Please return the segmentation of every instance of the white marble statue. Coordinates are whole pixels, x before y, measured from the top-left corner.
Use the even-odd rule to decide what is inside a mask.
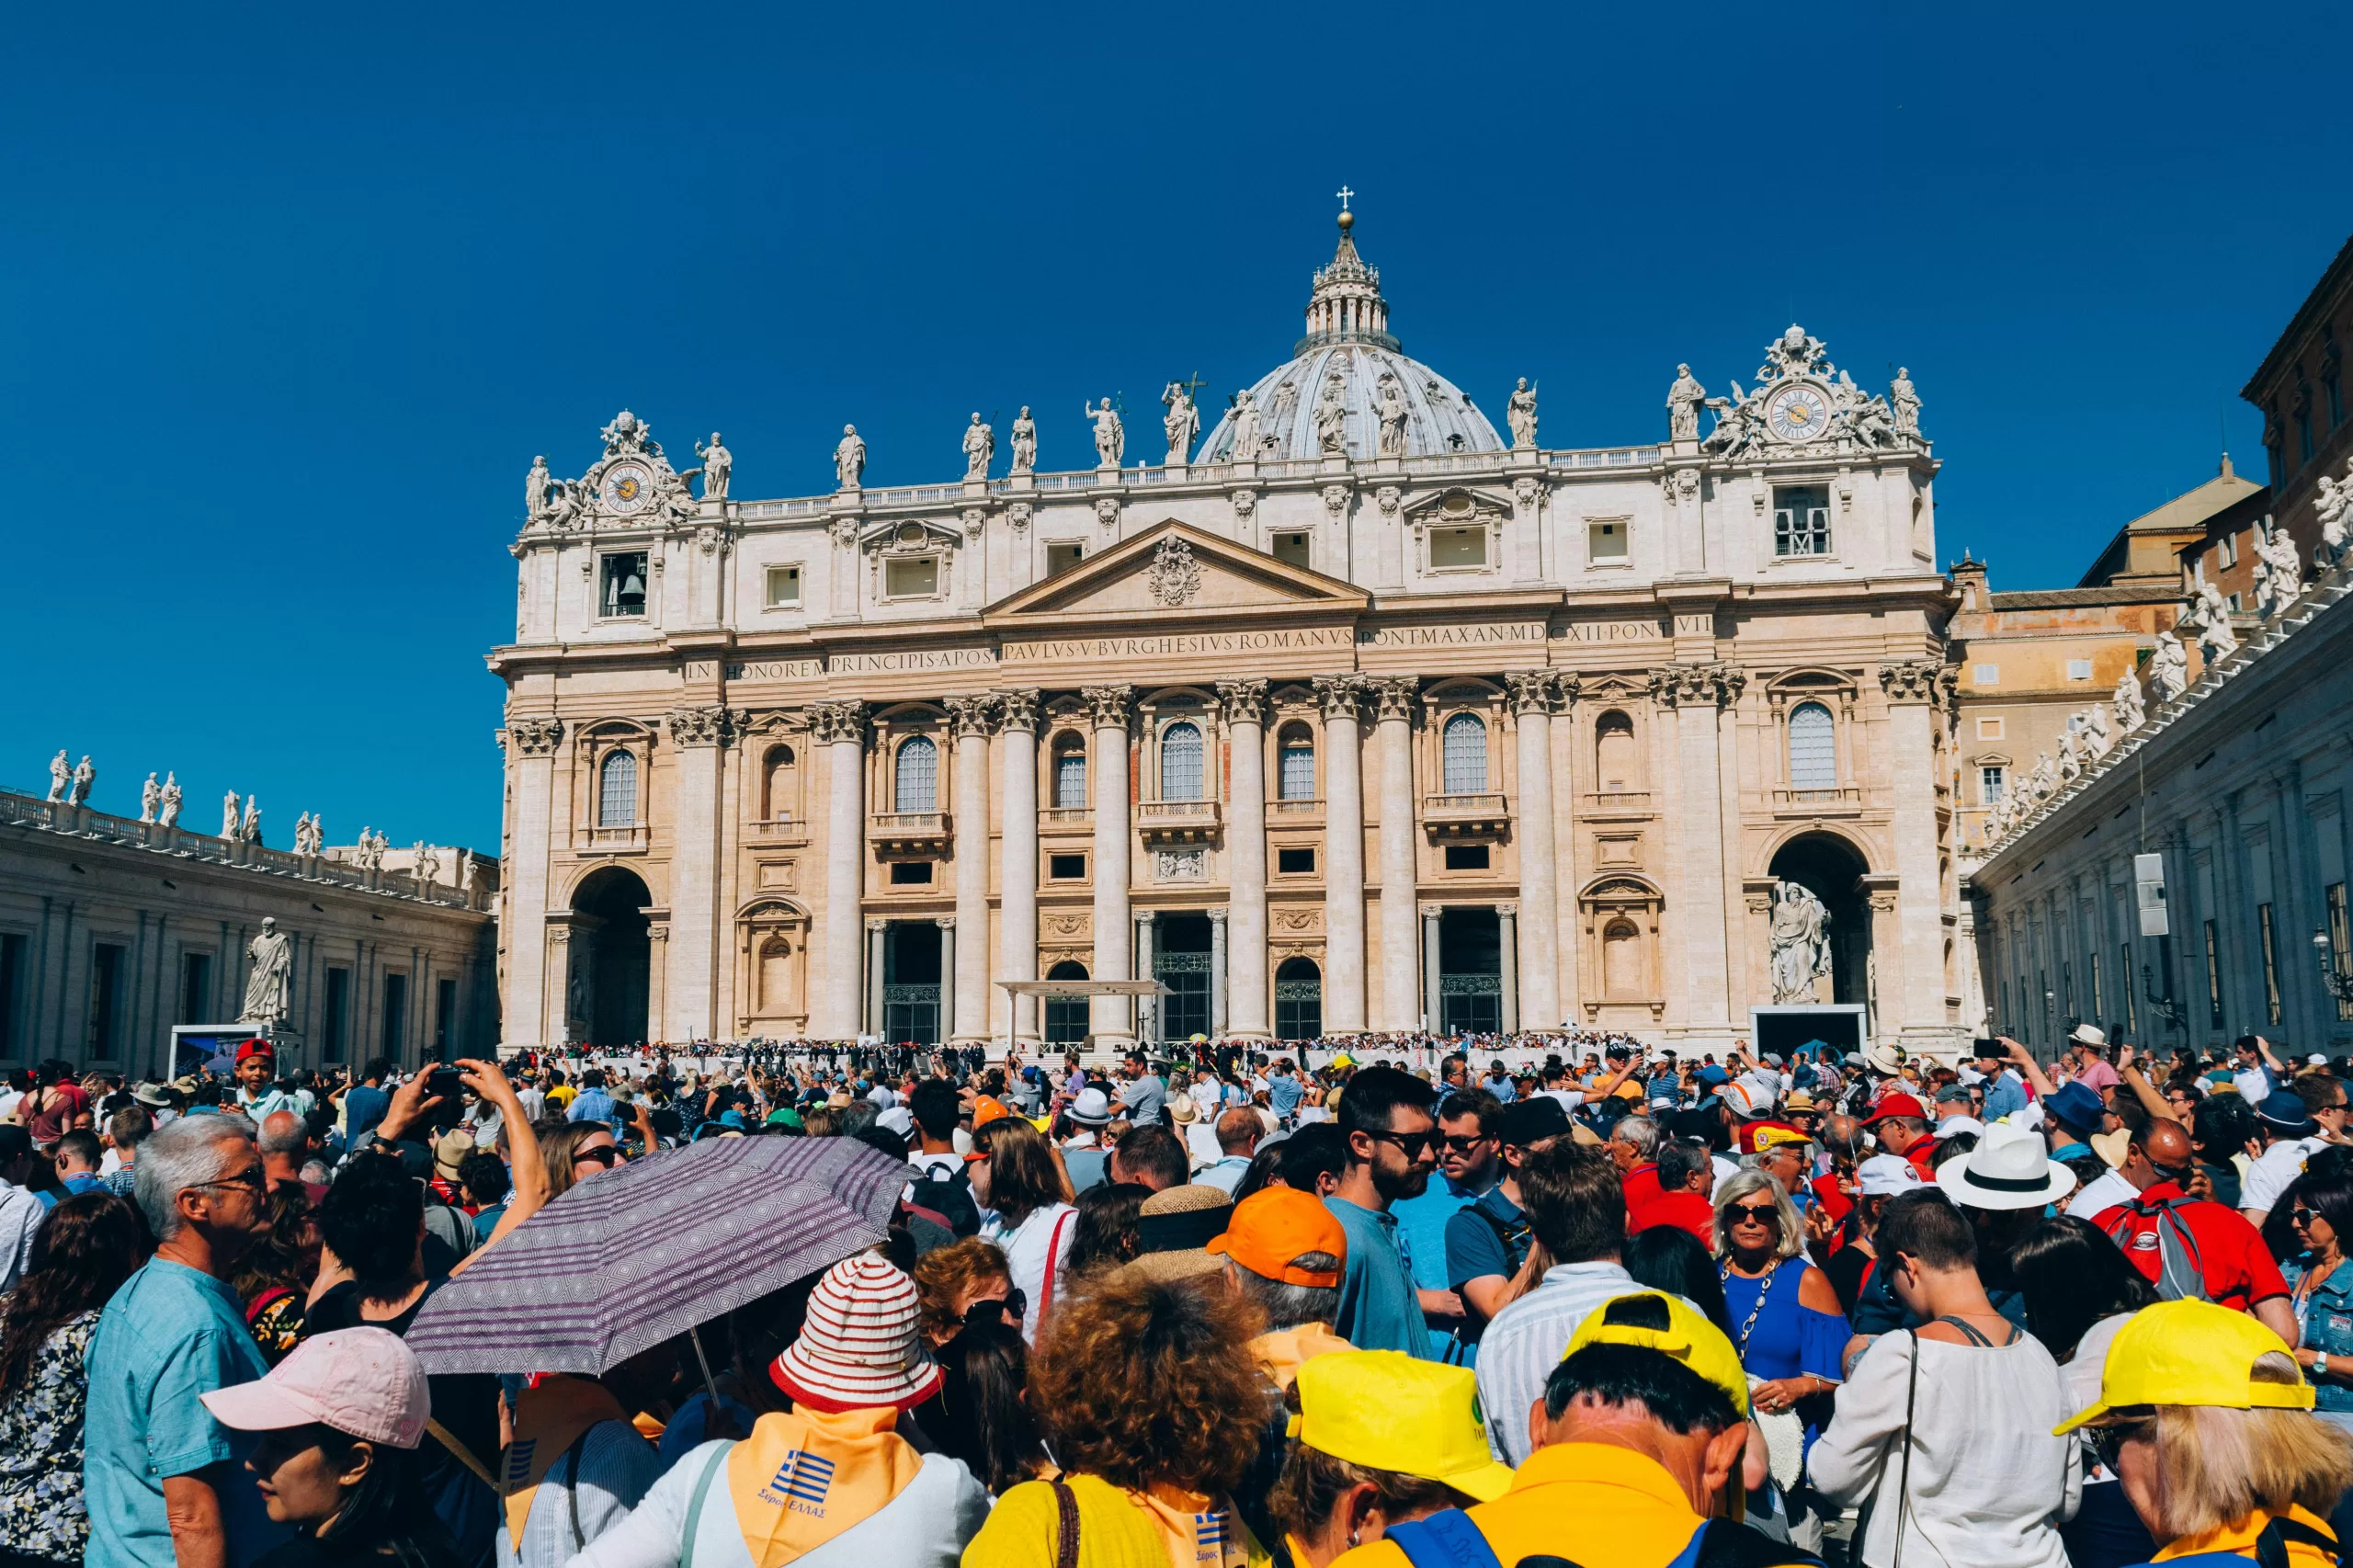
[[[836,447],[835,456],[839,489],[855,490],[859,488],[867,454],[865,444],[858,435],[853,425],[845,425],[843,437]]]
[[[1028,405],[1023,405],[1010,428],[1011,456],[1011,473],[1025,474],[1034,472],[1037,450],[1037,427]]]
[[[141,793],[142,808],[139,821],[142,824],[153,824],[162,791],[155,774],[151,770],[142,785]]]
[[[1260,437],[1260,414],[1252,391],[1245,389],[1237,394],[1231,416],[1231,444],[1228,457],[1232,461],[1256,461],[1259,455]]]
[[[87,806],[95,777],[95,770],[90,757],[85,754],[74,768],[67,798],[69,803],[77,806]]]
[[[549,497],[554,483],[544,455],[535,456],[527,479],[527,520],[536,520],[549,510]]]
[[[1083,416],[1093,422],[1093,442],[1097,454],[1098,468],[1116,468],[1122,462],[1124,449],[1124,429],[1120,415],[1114,410],[1111,398],[1105,396],[1098,406],[1090,410],[1083,405]]]
[[[966,460],[965,480],[970,481],[985,480],[995,444],[993,427],[975,411],[970,415],[970,422],[961,440],[961,449]]]
[[[249,794],[246,798],[238,832],[241,841],[257,846],[262,843],[261,814],[257,803],[257,798]]]
[[[2270,526],[2268,517],[2257,531],[2253,550],[2256,557],[2254,570],[2257,611],[2266,621],[2282,615],[2304,591],[2302,557],[2292,537],[2283,528]]]
[[[412,872],[415,881],[421,885],[429,884],[437,879],[439,867],[438,858],[431,846],[421,840],[414,846]]]
[[[1733,381],[1730,398],[1706,398],[1704,405],[1717,415],[1715,424],[1702,445],[1703,449],[1736,457],[1763,440],[1764,425],[1737,381]]]
[[[1800,884],[1784,880],[1776,881],[1769,921],[1770,971],[1776,1004],[1805,1004],[1814,1000],[1814,981],[1831,971],[1830,915],[1814,892]]]
[[[1532,449],[1537,446],[1538,405],[1537,392],[1525,377],[1518,379],[1517,387],[1507,399],[1506,417],[1514,449]]]
[[[176,826],[182,804],[182,791],[176,779],[176,773],[167,771],[160,797],[159,824],[165,827]]]
[[[1697,441],[1699,415],[1706,401],[1705,388],[1692,376],[1688,363],[1678,363],[1676,380],[1669,389],[1666,404],[1670,414],[1670,439],[1678,441]]]
[[[722,444],[721,432],[712,431],[708,446],[697,441],[695,450],[703,462],[703,499],[709,501],[725,501],[732,477],[732,453]]]
[[[2206,667],[2211,669],[2239,645],[2231,623],[2229,606],[2218,586],[2211,582],[2200,581],[2188,617],[2196,627],[2197,638]]]
[[[305,812],[299,816],[294,830],[294,849],[298,855],[315,856],[320,852],[323,835],[321,821],[312,813]]]
[[[2184,644],[2175,631],[2169,629],[2158,634],[2150,666],[2160,701],[2171,702],[2179,699],[2188,687],[2188,655]]]
[[[354,866],[362,870],[371,869],[370,857],[373,846],[370,828],[364,824],[355,846],[352,858]]]
[[[2082,727],[2087,763],[2102,759],[2113,746],[2115,740],[2107,705],[2096,702],[2082,715]]]
[[[234,842],[238,839],[240,798],[233,789],[224,794],[222,805],[222,823],[220,836],[226,841]]]
[[[2348,459],[2347,477],[2342,482],[2323,474],[2316,483],[2315,517],[2320,525],[2320,538],[2314,551],[2314,571],[2321,574],[2331,573],[2343,564],[2348,553],[2348,543],[2353,541],[2353,459]]]
[[[461,853],[460,873],[461,889],[470,899],[478,892],[481,881],[481,864],[470,849]]]
[[[2072,722],[2060,738],[2056,765],[2057,777],[2062,783],[2071,781],[2081,776],[2083,769],[2084,756],[2082,740],[2075,726]]]
[[[1188,462],[1191,447],[1198,435],[1199,420],[1197,406],[1183,383],[1173,381],[1167,384],[1161,401],[1168,411],[1163,421],[1167,446],[1165,465],[1171,467],[1184,466]]]
[[[2143,722],[2145,716],[2141,686],[2136,673],[2128,669],[2120,677],[2114,692],[2113,702],[2120,735],[2130,733]]]
[[[67,750],[61,748],[50,764],[51,785],[46,800],[51,802],[63,802],[70,788],[73,771]]]
[[[2048,752],[2039,753],[2036,767],[2029,772],[2026,784],[2026,793],[2029,804],[2039,804],[2052,794],[2056,786],[2057,780],[2055,764]]]
[[[1407,409],[1400,382],[1392,372],[1384,371],[1376,382],[1375,400],[1379,422],[1379,455],[1385,457],[1404,456]]]
[[[238,1023],[278,1023],[288,1017],[293,947],[290,937],[278,930],[275,917],[264,916],[259,933],[247,945],[246,952],[250,964]]]
[[[1320,452],[1325,455],[1343,456],[1347,454],[1346,379],[1339,371],[1328,373],[1313,410],[1313,417]]]
[[[1896,434],[1915,439],[1920,437],[1918,416],[1922,403],[1911,380],[1906,367],[1899,366],[1887,396],[1893,410],[1893,423]]]

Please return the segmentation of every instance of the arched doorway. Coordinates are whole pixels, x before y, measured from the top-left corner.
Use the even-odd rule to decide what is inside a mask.
[[[594,1046],[623,1046],[651,1038],[648,1011],[651,946],[645,908],[654,902],[645,884],[635,873],[620,866],[608,866],[594,872],[574,890],[571,971],[567,992],[568,1034]]]
[[[1319,968],[1310,958],[1294,957],[1285,960],[1277,971],[1274,985],[1277,1038],[1296,1041],[1311,1040],[1321,1036],[1321,980]]]
[[[1048,996],[1045,1003],[1044,1040],[1049,1045],[1084,1046],[1090,1028],[1090,1001],[1086,996]],[[1063,960],[1053,965],[1046,977],[1050,980],[1085,981],[1089,977],[1086,966],[1074,960]]]
[[[1862,881],[1869,869],[1861,855],[1845,839],[1827,833],[1807,833],[1790,841],[1775,855],[1768,869],[1773,877],[1804,886],[1821,901],[1830,916],[1829,936],[1832,961],[1830,1002],[1843,1005],[1870,1005],[1871,935],[1869,900]]]

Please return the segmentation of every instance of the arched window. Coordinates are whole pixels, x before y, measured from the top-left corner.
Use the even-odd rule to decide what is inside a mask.
[[[1638,777],[1635,742],[1631,720],[1624,711],[1613,710],[1604,713],[1597,722],[1597,777],[1598,793],[1617,793],[1635,789]]]
[[[637,760],[634,754],[625,749],[616,749],[608,755],[599,767],[599,794],[597,821],[599,827],[631,827],[638,822]]]
[[[1818,702],[1808,701],[1794,708],[1789,716],[1790,786],[1792,790],[1828,790],[1837,788],[1837,766],[1833,716],[1828,709]]]
[[[790,1000],[790,948],[781,936],[769,937],[761,947],[757,976],[758,1004],[764,1012],[782,1012]]]
[[[797,759],[792,746],[779,744],[770,748],[764,761],[765,789],[763,820],[779,822],[791,820],[797,801]]]
[[[1087,758],[1084,741],[1074,733],[1065,732],[1056,739],[1054,747],[1053,804],[1056,809],[1085,809],[1087,805]]]
[[[1602,941],[1602,965],[1605,997],[1614,1000],[1641,998],[1643,994],[1643,967],[1639,931],[1631,920],[1621,918],[1612,921],[1604,931]]]
[[[1169,801],[1197,801],[1203,798],[1203,740],[1199,727],[1187,721],[1169,725],[1161,735],[1160,777],[1160,798]]]
[[[938,751],[935,743],[927,736],[916,735],[906,740],[898,747],[894,781],[894,811],[901,812],[930,812],[938,810]]]
[[[1488,765],[1485,725],[1475,715],[1461,712],[1447,721],[1442,732],[1442,770],[1445,794],[1482,794],[1488,790]]]
[[[1285,801],[1313,801],[1316,797],[1315,755],[1313,738],[1304,726],[1291,725],[1281,732],[1279,760],[1279,799]]]

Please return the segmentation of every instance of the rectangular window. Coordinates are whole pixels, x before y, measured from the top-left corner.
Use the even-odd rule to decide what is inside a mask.
[[[602,556],[601,616],[608,618],[644,617],[646,610],[647,554],[643,552],[616,552]]]
[[[2093,664],[2090,659],[2068,660],[2066,667],[2066,677],[2072,681],[2081,681],[2092,679]]]
[[[2158,937],[2158,958],[2156,984],[2156,996],[2169,1001],[2175,994],[2175,963],[2171,934]]]
[[[1306,532],[1286,532],[1273,535],[1271,553],[1279,561],[1304,569],[1312,567],[1311,551],[1311,535]]]
[[[1825,556],[1831,552],[1828,496],[1826,486],[1780,486],[1774,490],[1775,554],[1779,557]]]
[[[2294,418],[2300,465],[2311,463],[2315,454],[2316,446],[2311,412],[2308,406],[2297,410]]]
[[[1315,869],[1315,850],[1312,847],[1281,847],[1277,850],[1278,870],[1279,874],[1293,875],[1312,874]]]
[[[2006,733],[2004,718],[1998,717],[1981,717],[1976,720],[1976,735],[1979,740],[2003,740]]]
[[[2219,540],[2218,551],[2221,566],[2226,570],[2234,567],[2238,563],[2239,551],[2238,539],[2235,533],[2222,535]]]
[[[1084,881],[1087,873],[1086,854],[1055,854],[1049,857],[1049,879],[1054,881]]]
[[[1484,870],[1490,869],[1490,850],[1485,845],[1447,846],[1444,854],[1444,866],[1447,870]]]
[[[21,933],[0,934],[0,1057],[20,1056],[17,1025],[19,995],[26,966],[27,938]]]
[[[2072,963],[2062,962],[2061,1001],[2061,1021],[2070,1024],[2080,1017],[2075,1006],[2075,994],[2073,988]]]
[[[457,1030],[458,987],[455,979],[443,978],[437,981],[436,993],[435,1053],[437,1060],[449,1061],[459,1044]]]
[[[117,945],[100,943],[94,946],[88,1017],[87,1056],[93,1058],[112,1060],[119,1054],[123,972],[128,949]]]
[[[2345,409],[2340,371],[2336,364],[2332,361],[2323,374],[2322,381],[2329,427],[2333,430],[2345,420]]]
[[[2342,881],[2327,885],[2325,894],[2332,969],[2340,976],[2353,973],[2353,922],[2348,921],[2346,885]],[[2339,1020],[2353,1019],[2353,1000],[2339,1000],[2336,1006]]]
[[[1084,560],[1084,544],[1078,542],[1049,543],[1046,548],[1047,561],[1047,575],[1050,577],[1076,567]]]
[[[1483,568],[1487,564],[1487,530],[1483,526],[1432,528],[1429,533],[1431,567],[1435,571]]]
[[[801,601],[801,568],[797,565],[769,567],[767,572],[767,604],[770,608],[798,608]]]
[[[938,562],[936,557],[893,560],[885,564],[885,597],[892,598],[937,597],[938,582]]]
[[[1999,1018],[2005,1029],[2015,1030],[2018,1027],[2011,1012],[2009,999],[2009,983],[2006,978],[1997,982],[1999,999]]]
[[[1977,663],[1972,665],[1972,682],[1975,687],[1987,687],[1997,686],[1999,682],[1999,665],[1989,663]]]
[[[1588,525],[1589,545],[1589,562],[1595,565],[1622,565],[1628,562],[1630,526],[1625,520],[1593,521]]]
[[[1980,767],[1980,790],[1981,803],[1990,807],[1997,802],[2005,796],[2006,768],[2000,765],[1984,765]]]
[[[2218,945],[2215,921],[2207,918],[2202,924],[2202,929],[2211,1027],[2220,1029],[2223,1025],[2224,1019],[2220,977]]]
[[[890,881],[894,885],[930,885],[934,880],[933,865],[929,862],[893,862],[891,867]]]
[[[2275,1026],[2281,1021],[2281,1014],[2273,904],[2267,903],[2257,905],[2258,927],[2264,979],[2267,1021]]]
[[[2234,613],[2241,613],[2243,608],[2242,602],[2242,595],[2238,592],[2234,592],[2227,596],[2227,601],[2230,611]]]
[[[382,1054],[397,1062],[402,1061],[406,1035],[406,1006],[408,998],[408,978],[405,974],[393,973],[384,976],[382,1026],[380,1049]]]
[[[350,1030],[351,971],[348,968],[329,967],[324,972],[323,1061],[341,1061],[346,1059]]]
[[[2053,995],[2050,985],[2047,970],[2038,971],[2037,978],[2036,995],[2032,1000],[2037,1006],[2036,1009],[2039,1021],[2047,1029],[2051,1022],[2051,1015],[2053,1003]]]
[[[212,957],[210,953],[190,952],[182,954],[177,1022],[194,1024],[210,1021],[207,1011],[210,1008]]]
[[[2123,988],[2125,1022],[2128,1033],[2136,1033],[2138,1028],[2137,1018],[2138,983],[2133,972],[2131,945],[2127,943],[2120,945],[2120,978]]]
[[[2088,972],[2091,993],[2092,1013],[2095,1019],[2104,1019],[2106,1015],[2102,979],[2102,969],[2097,950],[2087,953]]]
[[[2267,439],[2264,444],[2267,454],[2270,486],[2276,491],[2282,483],[2284,477],[2284,461],[2281,443],[2276,439]]]

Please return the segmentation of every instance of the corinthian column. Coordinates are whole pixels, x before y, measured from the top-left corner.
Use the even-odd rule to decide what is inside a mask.
[[[559,828],[554,819],[553,754],[565,730],[562,721],[552,718],[508,720],[504,733],[514,801],[512,847],[505,867],[508,969],[504,1017],[505,1039],[514,1044],[540,1047],[562,1044],[564,1032],[561,1001],[568,976],[558,974],[549,985],[545,919],[549,892],[549,858]],[[550,991],[557,1001],[551,1011]]]
[[[1518,1016],[1521,1028],[1552,1030],[1563,1023],[1556,971],[1559,964],[1557,881],[1551,767],[1550,719],[1554,697],[1554,677],[1550,671],[1527,671],[1506,676],[1517,722],[1518,806],[1513,827],[1519,845],[1520,903]]]
[[[1225,929],[1227,978],[1224,1015],[1227,1033],[1241,1039],[1271,1039],[1268,1016],[1267,861],[1263,730],[1267,683],[1262,680],[1220,682],[1217,688],[1223,707],[1231,754],[1230,827],[1227,843],[1230,912]]]
[[[1366,1027],[1363,835],[1359,707],[1365,678],[1349,673],[1315,678],[1314,685],[1324,710],[1327,761],[1325,856],[1325,971],[1324,978],[1324,1026],[1329,1033],[1362,1032]]]
[[[1396,676],[1376,682],[1376,751],[1380,766],[1379,837],[1382,969],[1380,1008],[1372,1025],[1378,1030],[1412,1032],[1418,1028],[1418,965],[1415,960],[1417,878],[1412,745],[1412,727],[1418,686],[1416,676]]]
[[[1036,980],[1038,839],[1037,770],[1038,689],[1029,688],[996,692],[1002,737],[1002,839],[1000,874],[1000,976],[1008,981]],[[1034,1046],[1040,1038],[1035,997],[1010,996],[1010,1028],[1016,1042]],[[968,944],[980,938],[968,933]]]
[[[1131,841],[1128,730],[1132,688],[1123,685],[1083,688],[1091,711],[1094,737],[1094,822],[1093,979],[1133,980],[1130,888]],[[1127,998],[1098,996],[1091,999],[1091,1030],[1100,1050],[1123,1051],[1133,1041],[1132,1014]]]
[[[989,737],[993,725],[995,701],[987,696],[964,696],[947,699],[956,740],[956,816],[953,829],[956,911],[954,924],[961,937],[955,942],[956,961],[950,977],[954,1031],[949,1043],[963,1045],[985,1041],[989,1033],[987,1014],[988,955],[986,941],[989,876]]]
[[[866,708],[862,701],[813,703],[809,712],[812,737],[824,749],[827,767],[827,843],[824,908],[820,917],[824,961],[823,983],[812,1024],[812,1034],[823,1039],[847,1039],[860,1032],[861,1013],[864,791],[863,756]]]

